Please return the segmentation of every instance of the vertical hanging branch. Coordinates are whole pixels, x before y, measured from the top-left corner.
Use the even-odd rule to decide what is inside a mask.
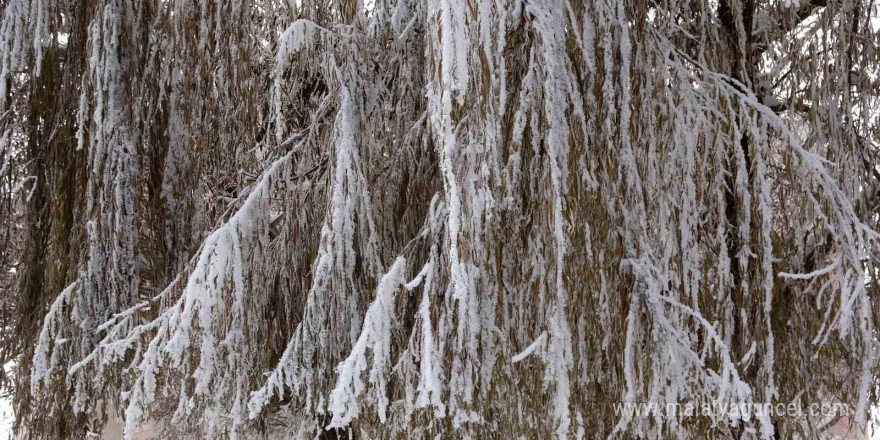
[[[86,227],[89,247],[87,262],[83,270],[83,293],[77,296],[77,311],[80,325],[88,339],[95,328],[113,313],[126,309],[137,301],[138,281],[135,257],[137,238],[133,180],[136,175],[136,149],[131,137],[129,119],[131,98],[128,94],[129,87],[125,83],[126,67],[130,53],[122,39],[127,13],[124,3],[119,0],[110,0],[99,6],[90,26],[91,52],[89,76],[93,101],[89,150],[89,182],[87,208],[91,215]],[[91,341],[84,341],[83,352],[91,351]]]
[[[0,0],[0,175],[13,162],[19,212],[9,215],[25,233],[15,244],[15,308],[22,326],[44,317],[42,331],[30,330],[5,361],[35,343],[26,385],[22,436],[98,435],[105,421],[133,439],[142,425],[155,425],[159,435],[191,437],[548,438],[810,438],[819,434],[815,417],[723,411],[768,403],[841,401],[856,409],[851,418],[862,423],[876,397],[876,307],[871,300],[879,235],[871,229],[877,186],[873,160],[877,65],[869,0],[776,2],[753,1],[517,0],[302,0],[99,1]],[[701,418],[638,409],[638,405],[709,405],[721,412]],[[83,181],[83,200],[56,192],[67,181]],[[76,125],[57,114],[77,107]],[[55,255],[84,255],[55,265]],[[66,268],[79,265],[77,281]],[[44,292],[61,292],[52,303]]]
[[[560,1],[542,8],[529,2],[526,10],[535,16],[535,29],[541,38],[542,56],[544,63],[544,96],[545,117],[549,128],[546,139],[552,189],[552,234],[555,247],[555,271],[553,281],[548,283],[556,293],[555,301],[549,321],[549,338],[546,359],[545,381],[553,385],[555,392],[553,404],[556,427],[555,437],[559,439],[567,438],[571,422],[569,405],[571,390],[569,371],[573,367],[571,334],[566,311],[567,296],[565,286],[564,269],[567,250],[565,204],[568,182],[569,124],[567,116],[569,105],[569,96],[573,95],[565,53],[565,39],[561,32],[567,27],[564,2]]]

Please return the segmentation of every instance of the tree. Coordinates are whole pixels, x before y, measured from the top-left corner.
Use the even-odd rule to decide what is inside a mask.
[[[109,417],[124,417],[126,437],[149,419],[166,435],[243,438],[280,434],[295,438],[498,437],[557,438],[662,437],[687,438],[811,438],[825,428],[825,415],[720,410],[700,418],[631,409],[641,403],[747,408],[769,404],[841,403],[862,429],[877,398],[878,246],[878,94],[877,7],[869,0],[518,1],[508,0],[243,1],[4,0],[0,34],[3,220],[10,232],[2,235],[2,361],[13,360],[17,431],[20,438],[80,438],[99,433]]]

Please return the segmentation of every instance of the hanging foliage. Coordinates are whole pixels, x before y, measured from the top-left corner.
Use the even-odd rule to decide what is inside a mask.
[[[15,399],[17,439],[104,437],[118,423],[129,440],[147,425],[156,438],[557,438],[815,438],[840,418],[805,410],[813,403],[836,403],[854,429],[865,431],[878,398],[878,287],[880,190],[878,7],[868,0],[698,0],[694,1],[574,0],[338,0],[287,2],[272,0],[0,0],[0,222],[0,361],[15,363],[0,379]],[[670,404],[715,408],[696,417],[668,412]],[[798,414],[742,410],[779,404],[804,407]]]

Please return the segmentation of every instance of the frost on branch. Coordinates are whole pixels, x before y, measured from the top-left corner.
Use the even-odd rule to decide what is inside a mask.
[[[0,58],[9,111],[0,115],[6,157],[42,163],[53,172],[14,177],[50,185],[46,196],[29,201],[32,212],[69,212],[73,232],[51,225],[44,240],[54,249],[65,246],[76,271],[45,269],[55,300],[35,298],[44,325],[22,353],[33,405],[54,397],[96,432],[107,418],[123,417],[128,438],[147,421],[166,435],[213,437],[492,438],[814,438],[824,421],[814,417],[717,411],[706,419],[616,411],[615,403],[739,406],[785,403],[846,402],[862,427],[877,398],[876,271],[878,240],[877,54],[870,1],[712,2],[445,0],[254,2],[216,0],[135,3],[107,0],[82,11],[62,1],[4,2]],[[51,86],[77,114],[56,125],[31,94]],[[64,63],[77,93],[35,76],[41,65],[47,76]],[[84,197],[63,199],[58,176],[70,169]]]
[[[384,422],[387,417],[388,398],[386,394],[388,366],[391,349],[391,322],[393,305],[396,294],[405,282],[403,275],[407,262],[401,257],[394,262],[389,270],[379,281],[374,301],[367,310],[363,325],[363,329],[349,356],[337,367],[339,378],[336,386],[332,393],[328,404],[333,416],[330,427],[343,427],[349,424],[359,413],[358,399],[366,388],[360,376],[367,369],[366,352],[369,348],[373,356],[369,374],[369,382],[374,387],[379,417]]]

